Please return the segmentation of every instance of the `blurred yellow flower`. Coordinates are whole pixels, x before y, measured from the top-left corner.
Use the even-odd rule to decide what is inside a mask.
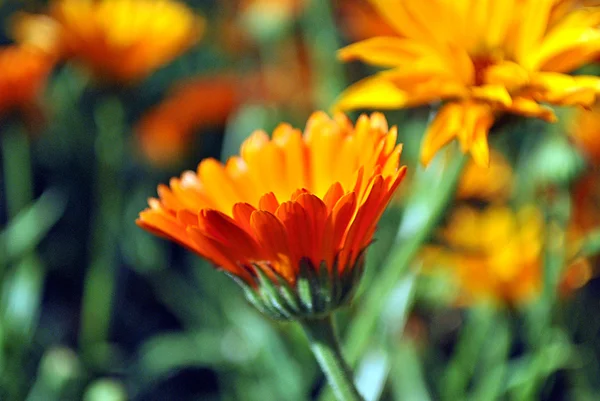
[[[506,206],[493,206],[481,211],[468,207],[458,208],[441,234],[443,240],[448,246],[428,249],[426,253],[426,263],[448,267],[459,288],[459,303],[466,304],[483,301],[489,301],[506,305],[517,305],[531,300],[539,295],[543,284],[543,250],[545,225],[541,213],[533,207],[525,207],[516,212]],[[559,291],[567,293],[585,284],[591,276],[590,266],[584,260],[577,260],[564,269]]]
[[[507,112],[554,121],[555,113],[540,103],[563,105],[591,105],[600,91],[600,78],[592,76],[573,76],[565,74],[583,65],[600,54],[600,7],[582,8],[577,1],[535,0],[428,0],[371,0],[383,16],[398,31],[398,36],[377,37],[353,44],[340,50],[339,57],[345,61],[358,60],[388,69],[358,82],[347,89],[338,100],[337,108],[344,110],[364,108],[392,109],[445,101],[424,137],[421,153],[421,161],[426,165],[438,150],[454,138],[458,139],[463,150],[468,151],[479,165],[487,166],[489,158],[487,137],[497,113]]]
[[[98,78],[118,82],[127,82],[143,78],[161,66],[169,62],[190,47],[198,40],[204,29],[204,21],[181,2],[169,0],[57,0],[50,6],[50,16],[56,20],[60,26],[60,45],[63,56],[85,66]]]
[[[0,47],[0,114],[5,114],[15,110],[28,112],[36,103],[38,96],[45,85],[46,79],[53,66],[52,60],[44,53],[28,47],[14,46],[10,46]]]
[[[11,34],[15,41],[24,46],[35,48],[46,53],[50,56],[57,58],[60,56],[60,26],[57,21],[47,15],[41,14],[32,14],[20,12],[11,17]]]
[[[491,150],[489,167],[483,167],[471,161],[466,166],[459,181],[457,191],[457,198],[462,199],[476,199],[490,201],[495,201],[506,200],[509,196],[512,189],[513,177],[513,172],[511,166],[501,153]]]

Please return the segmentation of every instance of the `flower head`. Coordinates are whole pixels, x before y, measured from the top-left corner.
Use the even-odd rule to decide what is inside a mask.
[[[327,313],[348,300],[362,271],[364,252],[372,240],[376,224],[405,173],[405,167],[399,167],[401,145],[396,146],[397,128],[388,129],[387,122],[381,114],[360,117],[355,126],[341,113],[332,119],[318,111],[311,116],[303,133],[286,124],[278,126],[270,139],[264,131],[256,131],[242,144],[241,155],[230,158],[225,165],[213,159],[206,159],[199,164],[197,172],[188,171],[170,181],[170,187],[158,186],[159,199],[149,199],[150,208],[141,212],[137,222],[141,227],[178,242],[225,270],[243,285],[250,300],[275,318],[289,318]]]
[[[534,0],[455,0],[371,0],[397,32],[399,36],[377,37],[353,44],[340,50],[339,56],[343,61],[358,60],[388,69],[356,83],[342,94],[337,107],[344,110],[362,108],[392,109],[446,101],[429,127],[422,144],[421,159],[426,165],[439,149],[454,138],[458,139],[464,152],[469,151],[478,164],[487,165],[489,156],[487,136],[497,114],[507,112],[552,121],[556,119],[554,112],[540,103],[563,105],[591,105],[600,91],[600,78],[591,76],[572,76],[566,74],[593,59],[600,53],[600,7],[582,8],[578,1]]]
[[[29,110],[31,105],[35,105],[37,98],[40,93],[53,66],[53,62],[46,54],[31,48],[23,46],[6,46],[0,48],[0,115],[14,110],[25,111]]]
[[[171,0],[101,0],[97,1],[75,0],[57,0],[51,5],[50,14],[60,25],[60,46],[64,57],[72,59],[88,68],[96,77],[119,82],[127,82],[143,78],[159,67],[169,62],[196,42],[204,28],[204,22],[182,3]]]
[[[442,233],[443,240],[448,244],[448,248],[430,249],[430,260],[450,268],[459,289],[461,302],[468,304],[485,300],[507,305],[521,304],[532,300],[541,293],[543,282],[543,254],[545,225],[540,211],[532,207],[525,207],[516,212],[505,206],[493,206],[482,211],[467,207],[456,210]],[[568,292],[584,285],[590,279],[590,265],[580,259],[568,264],[563,271],[559,289],[563,292]]]

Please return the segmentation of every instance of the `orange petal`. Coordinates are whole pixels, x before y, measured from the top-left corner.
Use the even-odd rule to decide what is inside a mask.
[[[288,235],[284,226],[274,215],[266,211],[258,210],[252,213],[251,220],[251,225],[257,241],[267,257],[267,259],[275,262],[272,267],[287,280],[292,283],[295,282],[296,268],[298,265],[297,261],[290,260],[291,255],[288,243]]]
[[[275,212],[279,206],[279,203],[276,197],[273,192],[268,192],[261,197],[259,201],[259,209],[267,211],[271,213],[275,213]]]

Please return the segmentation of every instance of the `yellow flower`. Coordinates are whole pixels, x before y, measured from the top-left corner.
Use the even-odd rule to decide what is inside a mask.
[[[510,194],[513,181],[513,172],[511,166],[501,153],[493,151],[490,154],[490,160],[489,167],[483,167],[471,161],[466,165],[459,182],[457,190],[457,198],[462,199],[477,199],[491,201],[506,200]]]
[[[60,57],[60,25],[54,19],[47,15],[41,14],[31,14],[22,12],[18,12],[11,17],[10,25],[11,35],[20,45],[34,48],[46,53],[49,57],[56,58]]]
[[[441,232],[442,238],[448,246],[428,249],[428,265],[433,262],[450,268],[460,292],[459,302],[468,304],[485,300],[507,305],[516,305],[532,300],[540,294],[543,283],[543,254],[545,225],[541,213],[533,207],[525,207],[516,212],[505,206],[493,206],[481,211],[467,207],[458,209],[452,216],[448,224]],[[576,259],[564,269],[559,289],[563,293],[569,292],[585,284],[590,278],[590,268],[586,261]]]
[[[60,43],[63,56],[85,66],[97,77],[111,81],[126,82],[143,78],[156,69],[169,62],[183,52],[197,41],[204,28],[204,22],[182,3],[170,0],[58,0],[50,7],[50,16],[60,24]]]
[[[275,129],[272,140],[263,130],[253,133],[242,145],[240,156],[233,157],[224,165],[213,159],[206,159],[199,164],[197,173],[189,171],[171,180],[170,187],[161,185],[158,189],[160,199],[150,199],[150,207],[141,213],[137,222],[141,227],[182,244],[226,271],[242,284],[250,300],[273,317],[286,318],[324,314],[348,301],[363,269],[364,252],[372,240],[376,225],[391,197],[404,176],[406,167],[399,167],[401,146],[396,144],[397,133],[395,128],[389,129],[383,115],[361,116],[354,127],[346,117],[340,114],[331,119],[323,113],[316,112],[309,119],[304,134],[284,123]]]
[[[600,7],[581,8],[576,1],[535,0],[371,0],[398,33],[396,37],[377,37],[353,44],[339,51],[339,56],[343,61],[359,60],[388,69],[354,84],[341,95],[336,108],[344,110],[362,108],[393,109],[445,101],[423,139],[421,160],[426,165],[439,149],[454,138],[458,139],[464,152],[469,151],[478,164],[487,166],[489,158],[487,136],[497,114],[507,112],[554,121],[555,113],[540,103],[563,105],[591,105],[600,91],[600,79],[592,76],[571,76],[566,73],[587,63],[600,53]]]

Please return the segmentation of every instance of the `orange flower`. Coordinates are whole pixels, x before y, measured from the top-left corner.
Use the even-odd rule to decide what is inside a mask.
[[[14,110],[25,111],[30,110],[30,106],[35,104],[38,96],[45,85],[46,79],[53,65],[52,60],[48,58],[46,54],[27,47],[11,46],[0,47],[0,114],[4,114]]]
[[[303,134],[285,123],[276,128],[271,140],[264,131],[256,131],[243,143],[240,156],[230,158],[225,165],[211,158],[201,162],[196,173],[189,171],[170,181],[170,187],[161,184],[158,189],[160,199],[149,199],[150,208],[140,213],[137,223],[143,228],[178,242],[224,269],[245,287],[250,300],[276,318],[288,318],[326,313],[347,301],[362,271],[364,251],[372,240],[376,224],[405,173],[405,167],[399,168],[400,145],[396,146],[397,131],[395,127],[389,130],[385,118],[380,114],[360,117],[354,127],[345,116],[338,114],[332,119],[319,111],[311,116]]]
[[[337,107],[343,110],[362,108],[393,109],[446,101],[427,131],[422,144],[421,161],[426,165],[438,150],[454,138],[458,139],[464,152],[469,151],[476,162],[484,166],[488,164],[489,155],[487,136],[497,114],[506,112],[553,121],[557,118],[552,111],[541,103],[561,105],[591,105],[600,91],[600,78],[592,76],[573,76],[565,74],[585,64],[600,54],[600,7],[581,8],[576,1],[558,2],[554,0],[429,0],[371,0],[397,32],[398,36],[378,37],[359,42],[340,50],[339,55],[343,61],[359,60],[378,66],[392,69],[380,72],[353,85],[341,95]]]
[[[196,42],[204,28],[204,22],[182,3],[170,0],[103,0],[95,1],[73,0],[58,0],[51,5],[50,14],[60,25],[60,42],[64,56],[74,60],[88,68],[98,78],[120,82],[127,82],[143,78],[156,69],[172,60]]]
[[[239,80],[233,76],[220,75],[222,76],[205,77],[179,84],[163,102],[148,112],[137,125],[136,131],[143,154],[152,162],[159,165],[169,164],[179,159],[189,148],[194,132],[199,128],[223,123],[239,103]]]
[[[508,207],[494,206],[481,211],[466,207],[458,209],[452,216],[448,224],[442,232],[442,238],[447,243],[449,248],[433,248],[428,250],[428,265],[433,262],[450,268],[460,291],[459,302],[468,304],[485,300],[508,305],[522,304],[539,296],[543,284],[543,260],[544,232],[546,228],[541,213],[533,207],[524,207],[516,213]],[[584,285],[591,276],[590,266],[583,260],[570,261],[563,272],[559,288],[562,293],[574,290]]]

